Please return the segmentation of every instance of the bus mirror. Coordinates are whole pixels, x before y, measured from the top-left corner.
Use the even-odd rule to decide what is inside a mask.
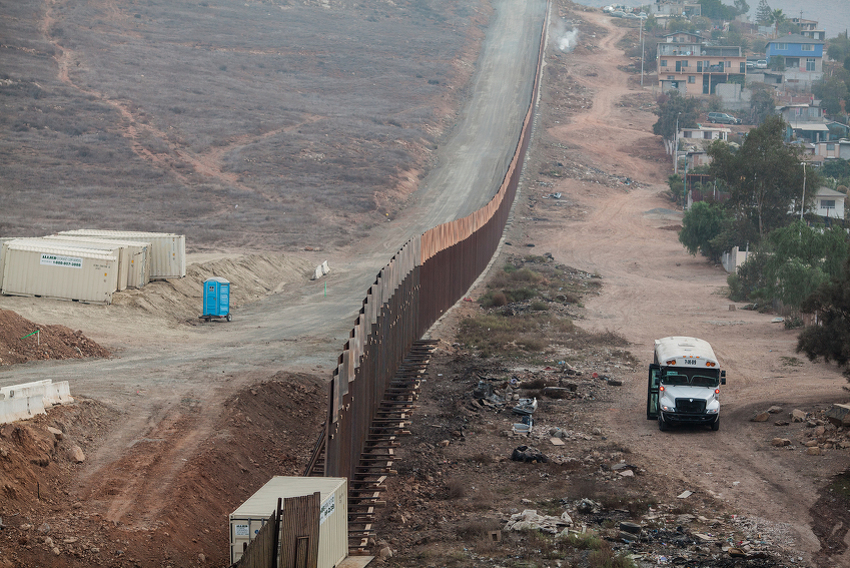
[[[720,374],[720,379],[721,385],[726,385],[726,371],[724,370],[722,370]]]

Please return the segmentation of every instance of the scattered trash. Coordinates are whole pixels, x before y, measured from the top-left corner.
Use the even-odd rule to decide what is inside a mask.
[[[690,490],[682,492],[682,493],[676,497],[679,499],[684,499],[690,497],[693,493],[693,491],[688,491]]]
[[[520,398],[517,405],[513,408],[512,412],[515,414],[524,415],[531,415],[536,411],[538,407],[538,403],[536,397],[532,399],[524,398]]]
[[[517,461],[529,463],[548,463],[549,459],[547,456],[534,447],[523,445],[513,450],[511,457],[512,461]]]

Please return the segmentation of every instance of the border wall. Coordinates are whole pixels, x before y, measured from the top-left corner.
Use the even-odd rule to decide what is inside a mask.
[[[330,384],[329,405],[325,429],[309,463],[314,464],[324,449],[324,476],[353,478],[374,416],[394,375],[414,343],[450,308],[463,296],[488,265],[500,242],[516,193],[525,156],[531,137],[533,113],[538,95],[548,18],[542,28],[534,82],[528,107],[513,157],[498,192],[485,206],[466,217],[440,225],[405,243],[380,272],[367,293],[353,328],[340,356]]]

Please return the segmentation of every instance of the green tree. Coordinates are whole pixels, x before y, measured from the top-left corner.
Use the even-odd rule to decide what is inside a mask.
[[[740,30],[740,26],[734,25],[730,25],[729,31],[728,31],[723,45],[736,46],[740,46],[743,54],[745,55],[749,49],[750,46],[749,41],[744,33]]]
[[[677,120],[679,128],[686,127],[695,127],[699,112],[699,103],[696,99],[684,97],[674,90],[671,94],[659,96],[658,106],[654,113],[659,117],[653,127],[653,133],[662,137],[668,154],[673,154],[676,135]]]
[[[722,240],[718,239],[722,234],[731,220],[729,215],[720,204],[702,201],[696,203],[684,214],[681,231],[679,233],[679,241],[683,244],[690,254],[694,255],[698,252],[713,262],[719,262],[722,254],[726,250],[723,245]]]
[[[684,181],[681,175],[676,174],[668,176],[669,198],[677,205],[684,205]]]
[[[821,105],[829,115],[835,116],[843,113],[841,101],[844,101],[846,107],[848,95],[848,87],[846,83],[837,76],[835,75],[826,80],[813,86],[813,90],[814,96],[822,100]]]
[[[655,32],[659,27],[658,21],[654,16],[650,14],[644,22],[644,28],[645,32],[650,33]]]
[[[785,58],[782,56],[778,56],[776,55],[770,58],[770,69],[774,71],[784,71],[786,67],[785,64]]]
[[[799,311],[804,301],[822,285],[831,279],[839,276],[847,257],[847,235],[842,228],[825,229],[821,226],[812,228],[803,221],[798,220],[787,226],[774,230],[767,239],[770,252],[769,258],[765,266],[764,275],[765,289],[762,294],[766,299],[779,300],[787,307],[792,309],[795,313]]]
[[[850,359],[850,262],[846,262],[841,275],[823,284],[802,303],[803,313],[818,313],[818,323],[805,328],[798,336],[797,352],[805,353],[809,360],[814,361],[821,357],[828,363],[833,361],[840,367],[845,368],[844,374],[850,381],[850,374],[846,368]]]
[[[767,0],[760,0],[757,10],[756,15],[756,21],[761,25],[766,26],[772,24],[772,8],[768,5]]]
[[[839,159],[830,160],[825,162],[821,169],[823,176],[833,178],[837,180],[841,180],[846,178],[850,178],[850,160],[838,158]]]
[[[749,12],[749,6],[745,0],[735,0],[735,6],[729,6],[722,3],[721,0],[698,0],[701,7],[701,15],[714,20],[733,20],[738,14]],[[741,11],[744,7],[747,10]]]
[[[801,164],[801,156],[799,147],[785,145],[784,140],[786,125],[780,116],[769,116],[760,127],[751,130],[738,151],[733,151],[728,144],[717,141],[709,147],[708,152],[712,159],[711,170],[716,179],[721,180],[728,186],[730,194],[728,206],[732,208],[736,219],[749,219],[760,238],[777,228],[787,225],[793,218],[789,213],[793,207],[799,208],[799,197],[802,191],[804,173]],[[808,187],[820,187],[817,173],[810,167],[808,174]],[[811,202],[813,192],[808,191],[805,200]]]
[[[692,27],[689,21],[681,17],[676,17],[669,20],[667,25],[667,29],[670,33],[674,33],[680,31],[690,31],[691,27]]]
[[[752,86],[753,92],[751,99],[750,115],[753,124],[761,125],[767,117],[773,115],[775,108],[775,101],[773,97],[773,88],[763,84],[758,84]]]
[[[834,38],[829,38],[827,41],[827,54],[833,61],[842,62],[848,57],[850,57],[850,40],[846,31],[844,34],[840,33]]]
[[[771,16],[771,20],[775,27],[775,36],[778,36],[779,26],[788,20],[787,18],[781,9],[777,9],[772,12]]]

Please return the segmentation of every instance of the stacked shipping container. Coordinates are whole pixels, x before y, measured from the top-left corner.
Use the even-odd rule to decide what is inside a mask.
[[[131,287],[141,288],[152,279],[185,277],[185,236],[172,234],[84,230],[78,230],[38,238],[0,239],[0,294],[9,295],[42,296],[91,303],[110,303],[113,292]]]

